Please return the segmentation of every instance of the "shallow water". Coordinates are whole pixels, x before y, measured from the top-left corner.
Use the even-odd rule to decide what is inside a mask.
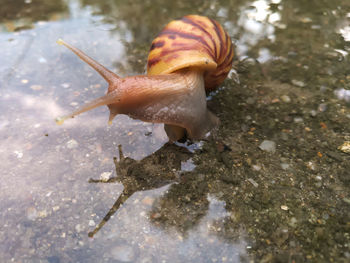
[[[0,198],[0,255],[3,262],[283,262],[348,262],[350,258],[350,111],[349,98],[350,76],[350,5],[348,0],[324,1],[289,0],[227,1],[134,1],[130,4],[123,1],[41,1],[37,0],[15,1],[2,0],[0,14],[1,61],[0,66],[0,155],[1,185]],[[208,140],[191,144],[168,144],[162,125],[145,123],[119,115],[111,126],[107,125],[108,115],[107,108],[99,108],[67,121],[61,126],[56,125],[54,119],[105,93],[107,86],[103,79],[68,50],[56,44],[56,39],[61,38],[83,50],[108,68],[123,76],[144,73],[150,42],[168,21],[190,13],[205,14],[221,22],[236,44],[236,60],[229,76],[220,89],[209,96],[209,107],[221,120],[220,128]]]

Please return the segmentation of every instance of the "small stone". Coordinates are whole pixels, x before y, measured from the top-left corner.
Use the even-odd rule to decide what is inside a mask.
[[[22,79],[21,82],[23,84],[27,84],[29,81],[26,79]]]
[[[104,172],[100,175],[100,179],[105,182],[109,180],[111,178],[112,172]]]
[[[264,151],[274,153],[276,150],[276,143],[273,141],[267,140],[265,140],[260,144],[259,148]]]
[[[310,161],[306,163],[306,166],[311,170],[315,171],[316,170],[316,166],[315,163],[314,163],[311,161]]]
[[[294,123],[302,123],[303,122],[303,118],[299,117],[295,117],[294,119]]]
[[[294,79],[291,81],[294,86],[301,87],[302,88],[306,86],[304,82],[299,80]]]
[[[97,224],[93,221],[95,220],[89,220],[89,224],[88,222],[89,226],[94,226]]]
[[[342,145],[338,147],[339,150],[345,153],[346,153],[350,154],[350,141],[345,141]]]
[[[258,171],[262,170],[261,169],[261,166],[257,165],[252,165],[253,170]]]
[[[350,90],[348,90],[341,88],[342,89],[338,89],[334,91],[335,94],[339,100],[345,100],[346,102],[350,102]]]
[[[72,149],[77,147],[78,146],[78,142],[76,140],[72,139],[68,141],[67,144],[67,148]]]
[[[59,210],[61,208],[59,206],[55,206],[51,208],[53,209],[52,210],[55,212]]]
[[[321,103],[318,107],[318,111],[321,112],[325,112],[327,109],[327,104],[323,103]]]
[[[311,110],[310,112],[310,116],[315,117],[317,115],[317,111],[315,110]]]
[[[289,169],[289,164],[285,163],[281,163],[281,167],[284,171],[285,170]]]
[[[282,95],[281,98],[282,101],[286,103],[292,102],[291,101],[291,100],[289,96],[287,95]]]
[[[288,206],[284,205],[281,205],[281,209],[285,211],[288,211],[289,210]]]
[[[111,251],[111,256],[116,260],[123,262],[133,262],[135,259],[135,253],[134,249],[130,246],[126,245],[115,246]]]

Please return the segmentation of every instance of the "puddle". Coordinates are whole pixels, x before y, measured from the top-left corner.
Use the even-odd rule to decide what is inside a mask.
[[[0,154],[1,158],[0,203],[0,255],[4,262],[303,262],[346,262],[350,260],[349,152],[350,130],[349,119],[350,53],[349,30],[350,5],[347,0],[327,1],[298,1],[272,0],[192,3],[187,1],[135,1],[129,3],[118,1],[5,1],[0,12],[0,40],[2,52],[0,67]],[[162,125],[145,123],[120,115],[108,126],[108,108],[101,107],[66,121],[59,127],[54,120],[88,101],[105,94],[107,85],[102,78],[67,49],[55,43],[61,38],[82,50],[108,68],[124,76],[144,73],[148,51],[153,38],[168,21],[190,13],[200,13],[216,19],[226,28],[238,48],[233,70],[220,88],[209,95],[208,106],[221,120],[220,128],[203,141],[169,144]]]

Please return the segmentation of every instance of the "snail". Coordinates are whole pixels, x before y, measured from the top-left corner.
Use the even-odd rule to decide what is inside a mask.
[[[186,136],[191,139],[203,139],[208,132],[219,124],[219,119],[207,109],[206,94],[216,88],[227,76],[231,68],[234,55],[233,45],[227,33],[217,21],[207,17],[196,15],[188,15],[180,19],[171,21],[152,42],[147,63],[147,75],[132,76],[121,78],[76,48],[60,39],[56,42],[65,46],[96,70],[109,84],[107,94],[88,103],[70,114],[56,120],[59,125],[65,120],[92,109],[106,104],[110,110],[109,123],[119,114],[125,114],[132,118],[154,123],[164,123],[164,127],[170,141],[176,141]]]

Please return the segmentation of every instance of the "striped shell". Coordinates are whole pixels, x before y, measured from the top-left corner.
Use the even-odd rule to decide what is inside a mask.
[[[195,15],[189,15],[177,20],[171,21],[159,34],[153,41],[149,52],[147,67],[147,71],[149,75],[153,75],[170,73],[183,68],[196,66],[205,70],[204,78],[206,90],[209,91],[213,89],[223,82],[231,68],[234,55],[233,46],[230,38],[227,33],[218,22],[207,17]]]

